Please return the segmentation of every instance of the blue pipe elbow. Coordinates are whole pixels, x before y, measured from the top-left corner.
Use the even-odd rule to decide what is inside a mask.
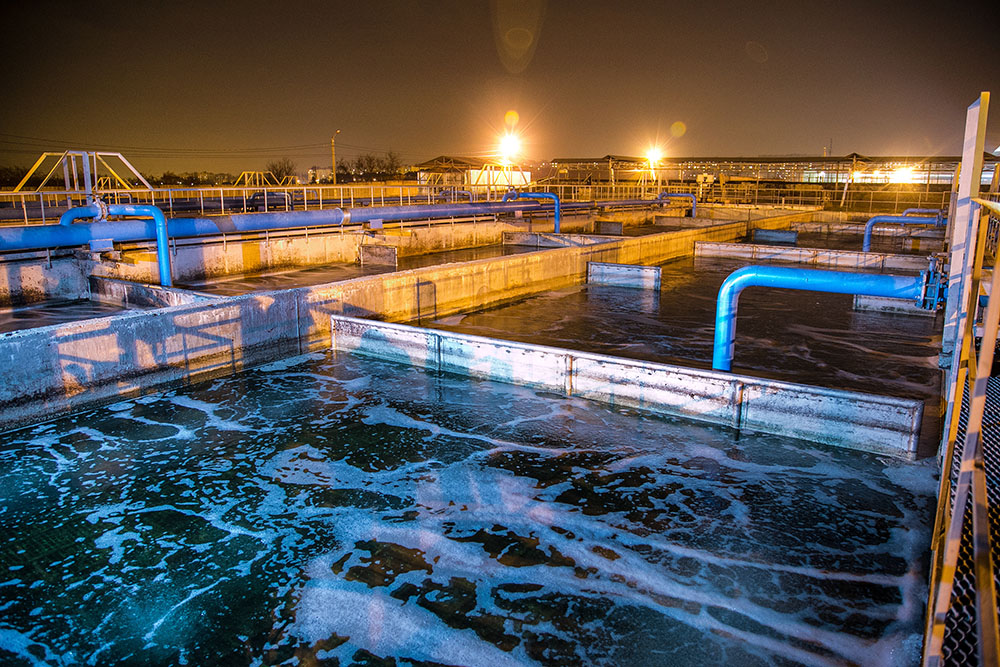
[[[524,198],[542,200],[552,200],[554,203],[554,233],[561,233],[561,203],[559,197],[553,193],[541,192],[537,192],[521,193],[512,189],[504,194],[501,203],[520,198]]]
[[[109,215],[116,215],[136,217],[150,217],[154,219],[157,250],[157,260],[161,286],[172,286],[172,277],[169,252],[169,242],[166,217],[158,207],[151,205],[112,204],[107,207]]]
[[[924,280],[922,276],[900,276],[829,271],[772,266],[748,266],[731,273],[723,283],[718,293],[713,354],[713,369],[730,372],[734,348],[736,316],[739,296],[743,289],[753,286],[884,297],[916,300],[921,297]]]
[[[671,193],[661,192],[657,198],[658,200],[678,197],[690,199],[692,207],[691,217],[697,217],[697,200],[695,195],[691,193]]]
[[[865,227],[862,252],[871,252],[871,237],[874,226],[879,223],[891,223],[903,225],[914,224],[939,224],[935,218],[923,217],[904,215],[899,216],[885,215],[880,215],[872,217],[868,220]]]
[[[944,225],[944,218],[941,209],[919,208],[909,208],[903,211],[902,216],[906,216],[916,214],[931,214],[936,216],[936,225]]]
[[[73,221],[82,218],[97,218],[98,229],[106,229],[105,234],[115,240],[128,240],[121,237],[129,235],[123,232],[136,226],[129,221],[111,222],[101,219],[106,215],[137,217],[149,217],[153,219],[157,246],[157,260],[160,284],[164,286],[172,286],[172,281],[169,252],[169,246],[166,217],[158,207],[151,205],[112,204],[107,206],[99,204],[90,204],[85,206],[70,208],[60,218],[59,225],[70,226]],[[88,240],[105,237],[92,235],[93,225],[79,225],[88,228],[83,235]],[[75,231],[68,231],[61,236],[76,236]]]

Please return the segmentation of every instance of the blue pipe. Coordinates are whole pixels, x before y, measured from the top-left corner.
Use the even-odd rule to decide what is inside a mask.
[[[172,286],[172,279],[169,252],[169,244],[166,218],[161,210],[157,206],[147,205],[115,204],[107,205],[94,203],[88,205],[69,209],[60,217],[59,224],[54,227],[71,225],[73,221],[82,218],[95,218],[101,221],[108,215],[152,218],[157,247],[157,256],[160,284],[164,286]],[[117,227],[117,223],[106,223],[112,227]],[[120,241],[113,234],[109,237]]]
[[[513,202],[519,196],[515,192],[506,194],[501,202],[485,202],[453,204],[374,207],[240,214],[207,218],[172,218],[169,224],[171,237],[185,238],[236,233],[248,233],[285,229],[359,224],[373,220],[398,221],[512,213],[518,210],[541,210],[541,202]],[[97,239],[112,239],[118,243],[157,240],[156,220],[132,219],[69,224],[80,218],[101,218],[100,208],[95,205],[68,210],[57,224],[0,227],[0,252],[80,246]],[[561,210],[591,209],[595,206],[648,205],[653,202],[641,200],[616,200],[601,202],[569,202],[564,205],[557,200],[557,221],[561,222]]]
[[[734,347],[736,314],[740,292],[747,287],[756,286],[835,293],[873,296],[916,300],[921,297],[924,280],[923,276],[903,276],[842,272],[771,266],[747,266],[730,274],[723,283],[718,293],[713,356],[713,370],[730,371]]]
[[[697,200],[695,195],[691,193],[673,193],[661,192],[657,198],[659,200],[679,197],[682,198],[687,198],[691,200],[692,208],[691,217],[697,217]]]
[[[902,212],[901,216],[905,216],[913,214],[933,214],[937,217],[939,225],[942,218],[942,213],[940,209],[920,208],[908,208]]]
[[[937,219],[927,217],[878,215],[873,217],[868,220],[865,227],[862,252],[870,252],[871,248],[871,237],[874,226],[879,223],[891,223],[905,225],[910,225],[919,224],[923,225],[930,224],[938,224]]]
[[[554,232],[558,234],[561,230],[561,203],[559,197],[553,193],[541,192],[521,192],[511,189],[504,194],[501,202],[506,202],[520,198],[536,199],[541,200],[552,200],[554,203]]]

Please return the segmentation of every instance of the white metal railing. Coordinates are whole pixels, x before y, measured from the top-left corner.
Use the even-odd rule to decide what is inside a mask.
[[[498,201],[507,189],[506,185],[481,186],[371,183],[339,185],[305,185],[274,187],[240,187],[226,186],[104,190],[97,193],[109,203],[153,204],[160,207],[169,217],[222,215],[257,210],[263,207],[266,193],[268,207],[284,210],[312,210],[363,206],[408,205],[460,200],[453,190],[470,190],[477,201]],[[840,204],[840,193],[814,186],[797,185],[789,187],[748,183],[702,185],[676,182],[664,184],[630,182],[617,184],[556,183],[533,183],[523,189],[527,191],[546,191],[555,193],[564,201],[590,201],[655,198],[659,192],[694,193],[699,201],[728,204],[827,207]],[[39,192],[0,192],[0,224],[44,224],[54,222],[66,208],[86,203],[86,194],[78,191],[46,190]],[[900,188],[893,190],[848,191],[844,209],[868,213],[899,212],[908,208],[948,208],[950,192],[915,192]]]

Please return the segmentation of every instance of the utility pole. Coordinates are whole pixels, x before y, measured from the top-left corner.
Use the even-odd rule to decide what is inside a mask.
[[[334,134],[331,138],[331,150],[332,168],[331,172],[332,184],[336,185],[336,162],[335,145],[335,141],[336,135],[342,131],[339,129],[337,129]]]

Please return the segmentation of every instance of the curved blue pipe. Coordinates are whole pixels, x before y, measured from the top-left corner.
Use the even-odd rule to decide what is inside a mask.
[[[943,215],[940,209],[920,208],[908,208],[902,212],[901,216],[906,216],[914,214],[932,214],[936,216],[937,222],[936,224],[942,224],[943,219]]]
[[[520,198],[543,200],[550,200],[554,202],[554,233],[560,233],[561,229],[561,203],[559,197],[553,193],[543,192],[521,192],[511,189],[504,194],[501,202],[506,202]]]
[[[298,211],[238,214],[208,218],[171,218],[169,225],[170,237],[185,238],[233,233],[247,233],[285,229],[359,224],[373,220],[398,221],[512,213],[518,210],[536,210],[542,208],[542,202],[514,202],[518,195],[514,192],[504,195],[503,201],[434,205],[410,205]],[[151,241],[157,238],[155,220],[133,219],[70,224],[79,218],[100,218],[102,212],[98,204],[68,210],[59,221],[63,224],[31,225],[0,227],[0,251],[21,251],[85,245],[93,240],[110,238],[117,242]],[[557,220],[561,221],[561,209],[590,209],[598,203],[589,201],[562,203],[557,201]],[[641,200],[613,200],[600,202],[601,206],[647,205],[652,202]]]
[[[740,292],[749,286],[759,286],[833,293],[851,294],[916,300],[921,297],[924,280],[923,276],[902,276],[841,272],[771,266],[748,266],[731,273],[723,283],[718,293],[713,356],[713,370],[730,371],[734,347],[736,314]]]
[[[677,197],[690,199],[692,206],[692,210],[691,217],[697,217],[697,200],[695,195],[691,193],[670,193],[662,192],[658,195],[657,200],[673,198],[677,198]]]
[[[169,251],[167,221],[163,213],[158,207],[151,205],[112,204],[107,206],[109,215],[116,215],[138,217],[151,217],[154,222],[157,250],[157,260],[160,280],[160,284],[164,286],[172,286],[172,278]]]
[[[68,209],[60,218],[59,224],[45,227],[64,227],[71,226],[74,220],[85,218],[96,218],[101,221],[106,215],[141,217],[148,217],[152,219],[157,247],[157,259],[160,283],[164,286],[172,286],[167,221],[163,213],[158,207],[150,205],[113,204],[112,205],[94,204]],[[116,222],[98,222],[99,229],[107,228],[110,233],[120,225]],[[85,243],[96,238],[109,238],[121,240],[111,233],[108,237],[91,236]],[[85,225],[90,232],[93,225]],[[70,230],[64,230],[63,235]]]
[[[905,225],[922,224],[920,225],[933,224],[938,224],[937,219],[933,218],[903,215],[901,216],[880,215],[872,217],[868,220],[865,227],[862,252],[870,252],[871,248],[871,237],[874,226],[879,223],[891,223]]]

